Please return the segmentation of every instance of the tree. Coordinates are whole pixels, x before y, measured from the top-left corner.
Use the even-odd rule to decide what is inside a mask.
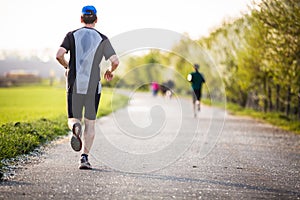
[[[287,116],[290,114],[292,101],[292,95],[296,98],[298,98],[298,114],[300,111],[300,101],[297,95],[300,85],[300,19],[300,0],[262,0],[258,5],[259,10],[253,10],[252,15],[256,22],[262,24],[267,30],[268,41],[267,39],[266,43],[268,46],[266,57],[269,63],[273,63],[274,78],[273,80],[279,84],[280,83],[286,92],[286,96],[285,101],[286,107],[285,111]]]

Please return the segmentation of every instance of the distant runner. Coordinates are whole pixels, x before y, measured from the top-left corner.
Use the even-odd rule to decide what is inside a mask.
[[[59,63],[66,69],[67,83],[67,90],[68,124],[73,133],[71,140],[71,147],[76,151],[82,150],[79,169],[90,169],[92,168],[88,160],[88,155],[93,143],[95,134],[95,121],[101,94],[100,71],[100,63],[103,57],[111,62],[110,68],[105,72],[104,77],[109,82],[113,77],[112,72],[119,66],[119,61],[113,48],[108,38],[94,28],[97,21],[97,9],[93,6],[86,6],[82,8],[81,22],[84,24],[84,27],[78,29],[70,32],[66,35],[57,53],[56,57]],[[83,111],[84,106],[84,122],[85,126],[84,131],[82,135],[82,126],[81,124]],[[70,60],[66,61],[64,55],[70,51]],[[82,136],[83,144],[81,140],[81,134]]]
[[[153,96],[157,96],[158,92],[160,88],[159,84],[155,81],[154,80],[151,84],[151,88]]]
[[[200,111],[200,104],[202,93],[202,86],[204,82],[205,84],[205,80],[203,76],[199,71],[199,66],[198,64],[194,64],[194,69],[195,71],[189,74],[187,78],[188,81],[192,83],[191,84],[193,90],[192,94],[193,98],[193,105],[194,117],[197,117],[197,110]]]

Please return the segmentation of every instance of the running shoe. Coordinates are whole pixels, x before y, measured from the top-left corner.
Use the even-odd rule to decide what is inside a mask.
[[[88,155],[84,154],[82,154],[81,157],[80,162],[79,169],[92,169],[91,165],[88,161]]]
[[[82,128],[80,123],[75,123],[73,126],[72,130],[73,134],[71,138],[71,147],[72,147],[74,151],[80,151],[82,147],[82,142],[80,138],[81,136]]]

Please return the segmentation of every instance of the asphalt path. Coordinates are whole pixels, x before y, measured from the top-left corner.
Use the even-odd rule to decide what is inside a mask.
[[[94,170],[78,170],[80,153],[72,151],[69,142],[69,136],[52,143],[38,159],[21,167],[13,178],[0,183],[0,199],[300,199],[300,136],[282,130],[250,118],[230,115],[224,110],[203,105],[196,118],[193,117],[191,100],[174,97],[170,99],[159,96],[154,98],[149,94],[136,93],[131,95],[131,100],[128,106],[110,115],[97,120],[95,141],[89,158]]]

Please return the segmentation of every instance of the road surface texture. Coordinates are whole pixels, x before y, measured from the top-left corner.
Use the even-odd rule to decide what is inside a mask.
[[[13,178],[0,183],[0,199],[300,199],[300,136],[295,134],[283,131],[272,126],[249,118],[228,115],[225,111],[203,105],[196,119],[193,115],[191,101],[188,99],[153,97],[149,94],[136,93],[131,95],[132,99],[127,107],[97,121],[95,142],[89,158],[94,170],[78,170],[80,153],[73,152],[69,144],[69,137],[57,141],[40,156],[39,161],[24,165]]]

